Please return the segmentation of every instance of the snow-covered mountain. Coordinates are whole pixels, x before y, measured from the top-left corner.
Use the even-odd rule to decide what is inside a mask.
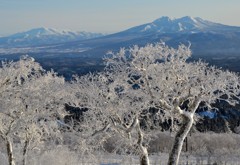
[[[149,43],[155,43],[161,41],[165,42],[168,46],[176,47],[180,44],[189,44],[191,41],[191,49],[193,54],[193,58],[201,58],[212,64],[234,71],[240,72],[240,27],[224,25],[223,24],[211,22],[198,17],[194,18],[188,16],[180,18],[172,18],[164,16],[145,24],[133,27],[117,33],[103,36],[102,34],[90,33],[76,33],[68,31],[59,31],[52,29],[43,28],[35,29],[23,33],[19,33],[8,37],[4,37],[0,38],[0,58],[17,59],[20,55],[27,54],[38,60],[45,66],[49,68],[54,68],[57,72],[70,74],[71,72],[67,73],[66,69],[73,70],[75,69],[75,73],[78,73],[84,70],[84,72],[89,70],[92,65],[92,72],[100,68],[101,68],[101,60],[108,50],[117,51],[122,47],[128,48],[131,46],[136,45],[143,46]]]
[[[66,42],[81,40],[89,39],[99,37],[104,35],[100,33],[80,32],[75,32],[63,30],[58,30],[50,28],[46,28],[42,27],[38,28],[32,29],[28,31],[18,33],[5,37],[0,37],[0,46],[3,47],[27,47],[45,45],[61,43]]]
[[[148,43],[153,43],[161,41],[165,42],[167,45],[171,46],[176,47],[180,44],[189,44],[191,41],[191,48],[193,52],[193,55],[202,56],[218,56],[231,54],[232,55],[240,55],[240,27],[224,25],[219,23],[215,23],[198,17],[192,18],[194,17],[187,16],[180,18],[172,18],[164,16],[157,19],[152,22],[130,28],[121,32],[90,40],[86,41],[82,41],[76,42],[70,46],[75,47],[79,47],[83,45],[87,47],[92,47],[92,49],[88,49],[88,52],[85,53],[89,55],[100,54],[104,55],[107,50],[119,50],[120,47],[128,47],[134,45],[138,45],[142,46]],[[66,45],[60,45],[63,47]]]
[[[0,54],[13,54],[13,52],[20,54],[21,53],[31,53],[35,52],[44,54],[56,52],[57,54],[62,53],[80,53],[82,57],[85,56],[96,58],[100,58],[105,55],[108,50],[118,51],[120,47],[128,47],[134,45],[138,45],[142,46],[148,43],[153,43],[161,41],[165,42],[167,45],[175,47],[182,43],[183,44],[189,44],[191,41],[191,48],[193,52],[193,55],[202,56],[215,57],[219,58],[220,55],[226,55],[230,54],[235,56],[240,54],[240,27],[224,25],[219,23],[215,23],[198,17],[192,18],[194,17],[187,16],[180,18],[172,18],[164,16],[149,23],[133,27],[117,33],[104,36],[101,34],[81,32],[59,31],[53,29],[43,28],[34,29],[23,33],[19,33],[8,37],[4,37],[0,38]]]
[[[157,19],[150,23],[145,24],[135,27],[129,29],[124,32],[135,33],[150,33],[148,32],[155,33],[187,33],[208,32],[216,32],[233,31],[240,30],[240,28],[238,27],[229,26],[205,20],[201,18],[197,17],[193,17],[187,16],[180,18],[172,18],[165,16],[164,16]]]

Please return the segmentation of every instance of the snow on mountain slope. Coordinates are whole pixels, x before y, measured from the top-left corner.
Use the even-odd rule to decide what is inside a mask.
[[[202,18],[197,17],[193,18],[194,17],[187,16],[180,18],[172,18],[165,16],[162,17],[158,19],[157,19],[150,23],[131,28],[125,31],[125,32],[138,33],[177,33],[182,32],[187,33],[191,33],[211,31],[216,31],[220,32],[227,31],[233,31],[237,30],[240,31],[240,27],[229,26],[201,19]]]
[[[60,43],[73,41],[89,39],[99,37],[104,35],[100,33],[80,32],[75,32],[63,30],[58,30],[50,28],[46,28],[42,27],[40,28],[32,29],[28,31],[14,34],[6,37],[0,37],[0,46],[3,47],[7,47],[5,46],[12,47],[19,47],[45,45]]]
[[[153,43],[161,41],[165,42],[167,45],[176,47],[180,44],[187,44],[191,41],[191,48],[194,55],[208,55],[224,54],[222,55],[232,54],[236,55],[240,53],[240,27],[230,26],[212,22],[196,17],[191,17],[187,16],[180,18],[172,18],[164,16],[153,21],[152,22],[137,26],[131,28],[117,33],[103,36],[101,34],[82,32],[61,31],[47,28],[41,28],[35,29],[22,33],[18,33],[12,36],[0,38],[0,54],[11,54],[14,52],[46,52],[81,52],[81,56],[98,57],[102,56],[109,50],[119,50],[120,47],[128,47],[134,45],[138,45],[142,46],[148,43]],[[23,49],[17,49],[19,48],[25,48]]]

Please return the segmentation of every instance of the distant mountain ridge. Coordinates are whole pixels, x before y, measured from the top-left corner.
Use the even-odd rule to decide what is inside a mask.
[[[187,16],[180,18],[172,18],[165,16],[164,16],[157,19],[152,22],[128,29],[127,32],[133,32],[144,33],[148,32],[161,33],[192,33],[203,32],[216,31],[220,32],[227,31],[236,31],[236,30],[240,31],[240,28],[238,27],[224,25],[219,23],[215,23],[210,21],[205,20],[199,17],[193,17]]]
[[[13,35],[8,38],[4,37],[0,37],[0,59],[19,59],[19,56],[26,54],[33,57],[45,67],[49,69],[52,68],[59,73],[69,77],[74,73],[79,74],[87,73],[89,70],[94,71],[103,69],[102,57],[104,57],[109,50],[117,53],[122,46],[128,48],[134,45],[143,46],[150,43],[154,43],[162,41],[167,45],[176,48],[179,44],[183,44],[187,45],[191,42],[192,60],[197,60],[200,58],[209,63],[232,71],[240,72],[240,27],[224,25],[219,23],[212,22],[198,17],[193,17],[187,16],[180,18],[172,18],[164,16],[150,22],[136,26],[117,33],[106,35],[91,33],[80,33],[65,31],[60,31],[53,29],[45,28],[41,28],[26,32]]]
[[[133,27],[117,33],[107,35],[103,35],[98,33],[80,33],[65,31],[58,31],[54,29],[41,28],[22,33],[18,33],[7,38],[5,37],[0,38],[0,54],[8,55],[11,54],[37,54],[41,53],[41,57],[49,53],[72,55],[79,57],[102,58],[108,50],[117,51],[122,47],[129,47],[135,45],[143,46],[149,43],[154,43],[162,41],[172,47],[176,47],[180,44],[187,44],[191,43],[191,49],[193,53],[193,56],[203,57],[218,58],[223,56],[227,57],[231,55],[231,58],[240,57],[240,27],[224,25],[219,23],[212,22],[198,17],[193,17],[187,16],[179,18],[172,18],[165,16],[163,16],[149,23]]]
[[[56,44],[65,42],[69,42],[78,40],[84,40],[103,36],[104,34],[99,33],[83,32],[75,32],[64,30],[57,30],[52,28],[48,28],[43,27],[39,28],[32,29],[28,31],[18,33],[8,36],[4,37],[0,37],[0,47],[21,47],[38,46],[43,45]]]
[[[116,33],[97,38],[86,40],[64,43],[54,48],[59,49],[64,49],[89,48],[82,52],[81,53],[82,56],[94,57],[95,58],[100,58],[104,56],[108,50],[118,51],[122,47],[129,47],[135,45],[143,46],[149,43],[154,43],[162,41],[168,45],[176,48],[180,44],[189,44],[191,41],[191,49],[193,53],[193,56],[203,57],[204,56],[210,57],[214,56],[218,57],[223,55],[225,56],[229,55],[240,56],[240,27],[224,25],[219,23],[215,23],[198,17],[192,18],[194,17],[187,16],[180,18],[172,18],[164,16],[157,19],[152,22],[130,28],[126,30]]]

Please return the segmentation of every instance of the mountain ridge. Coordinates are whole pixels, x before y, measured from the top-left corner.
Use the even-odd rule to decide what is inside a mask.
[[[95,33],[82,31],[80,32],[75,32],[67,30],[58,30],[53,28],[39,27],[41,28],[37,28],[31,29],[27,31],[16,33],[8,36],[2,37],[0,37],[0,46],[3,47],[14,47],[35,46],[44,45],[55,44],[79,40],[83,40],[104,36],[104,34],[100,33]]]
[[[165,42],[168,46],[176,47],[180,44],[187,44],[191,42],[191,47],[194,56],[196,55],[201,56],[221,54],[227,55],[228,54],[240,55],[240,27],[226,25],[205,20],[199,17],[193,17],[187,16],[179,18],[172,18],[165,16],[163,16],[148,23],[136,26],[117,33],[106,35],[102,35],[95,38],[67,40],[65,38],[61,41],[57,38],[51,46],[31,49],[17,49],[17,54],[18,53],[31,53],[35,52],[44,54],[45,53],[53,52],[60,53],[77,53],[76,56],[96,58],[102,58],[108,50],[118,51],[122,47],[129,47],[135,45],[143,46],[149,43],[155,43],[161,41]],[[0,54],[11,54],[16,51],[16,50],[4,48],[0,50]],[[48,34],[54,32],[59,33],[50,29],[40,29],[43,30],[47,30]],[[45,35],[51,37],[52,41],[55,38],[50,35]],[[61,32],[68,35],[68,31]],[[0,42],[1,44],[1,37]]]
[[[219,23],[215,23],[198,17],[189,17],[189,16],[178,18],[172,18],[164,16],[154,20],[152,22],[132,27],[123,31],[94,38],[79,40],[73,40],[59,43],[59,40],[56,40],[57,43],[45,46],[40,45],[35,47],[26,45],[22,47],[0,47],[0,59],[18,59],[20,55],[27,54],[33,57],[48,69],[53,68],[59,73],[69,77],[74,73],[79,74],[87,73],[90,69],[92,71],[101,70],[103,67],[102,59],[108,51],[118,52],[121,47],[129,48],[134,45],[145,46],[145,45],[162,41],[168,46],[176,48],[180,44],[187,44],[191,43],[192,59],[197,60],[200,58],[209,63],[232,71],[240,72],[239,62],[240,64],[240,27],[225,25]]]
[[[149,23],[148,23],[130,28],[122,32],[138,32],[138,33],[142,32],[142,33],[146,32],[165,33],[189,32],[193,32],[191,33],[197,32],[216,31],[216,30],[220,32],[221,31],[231,30],[232,31],[240,31],[240,27],[234,26],[226,25],[205,20],[199,17],[193,17],[187,16],[179,18],[171,18],[167,16],[163,16]]]

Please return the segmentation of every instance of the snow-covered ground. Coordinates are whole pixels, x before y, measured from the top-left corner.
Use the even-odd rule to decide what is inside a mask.
[[[239,165],[240,159],[240,150],[239,135],[230,133],[226,134],[218,134],[208,132],[210,133],[195,133],[188,137],[188,152],[185,152],[185,145],[180,157],[180,161],[179,165],[213,165],[214,163],[220,165]],[[136,155],[123,155],[109,154],[98,152],[90,156],[85,156],[81,155],[81,150],[69,150],[67,145],[61,145],[55,146],[53,145],[48,151],[42,152],[38,150],[31,150],[28,154],[27,160],[27,164],[32,165],[139,165],[139,157]],[[166,141],[171,139],[169,134],[162,133],[158,140],[154,142],[154,147],[159,148],[166,148],[165,151],[157,152],[153,152],[156,154],[150,156],[150,165],[165,165],[167,164],[169,149],[172,146]],[[0,165],[8,165],[7,159],[7,155],[5,153],[3,143],[0,147]],[[14,152],[20,153],[15,155],[16,162],[21,161],[21,153],[23,149],[19,148]],[[165,134],[165,137],[162,135]]]
[[[30,158],[28,164],[35,165],[139,165],[139,160],[138,156],[115,155],[108,155],[104,154],[92,156],[88,156],[82,157],[77,154],[78,153],[69,152],[65,150],[53,150],[37,156],[36,155]],[[206,165],[215,164],[234,165],[238,165],[240,161],[240,159],[238,155],[234,155],[230,157],[223,157],[225,156],[217,157],[208,157],[204,156],[200,157],[190,156],[187,154],[182,154],[180,160],[179,165]],[[167,165],[168,155],[167,153],[158,153],[160,154],[152,155],[150,157],[150,164],[153,165]],[[1,165],[8,165],[7,158],[3,153],[0,153],[0,159]]]

